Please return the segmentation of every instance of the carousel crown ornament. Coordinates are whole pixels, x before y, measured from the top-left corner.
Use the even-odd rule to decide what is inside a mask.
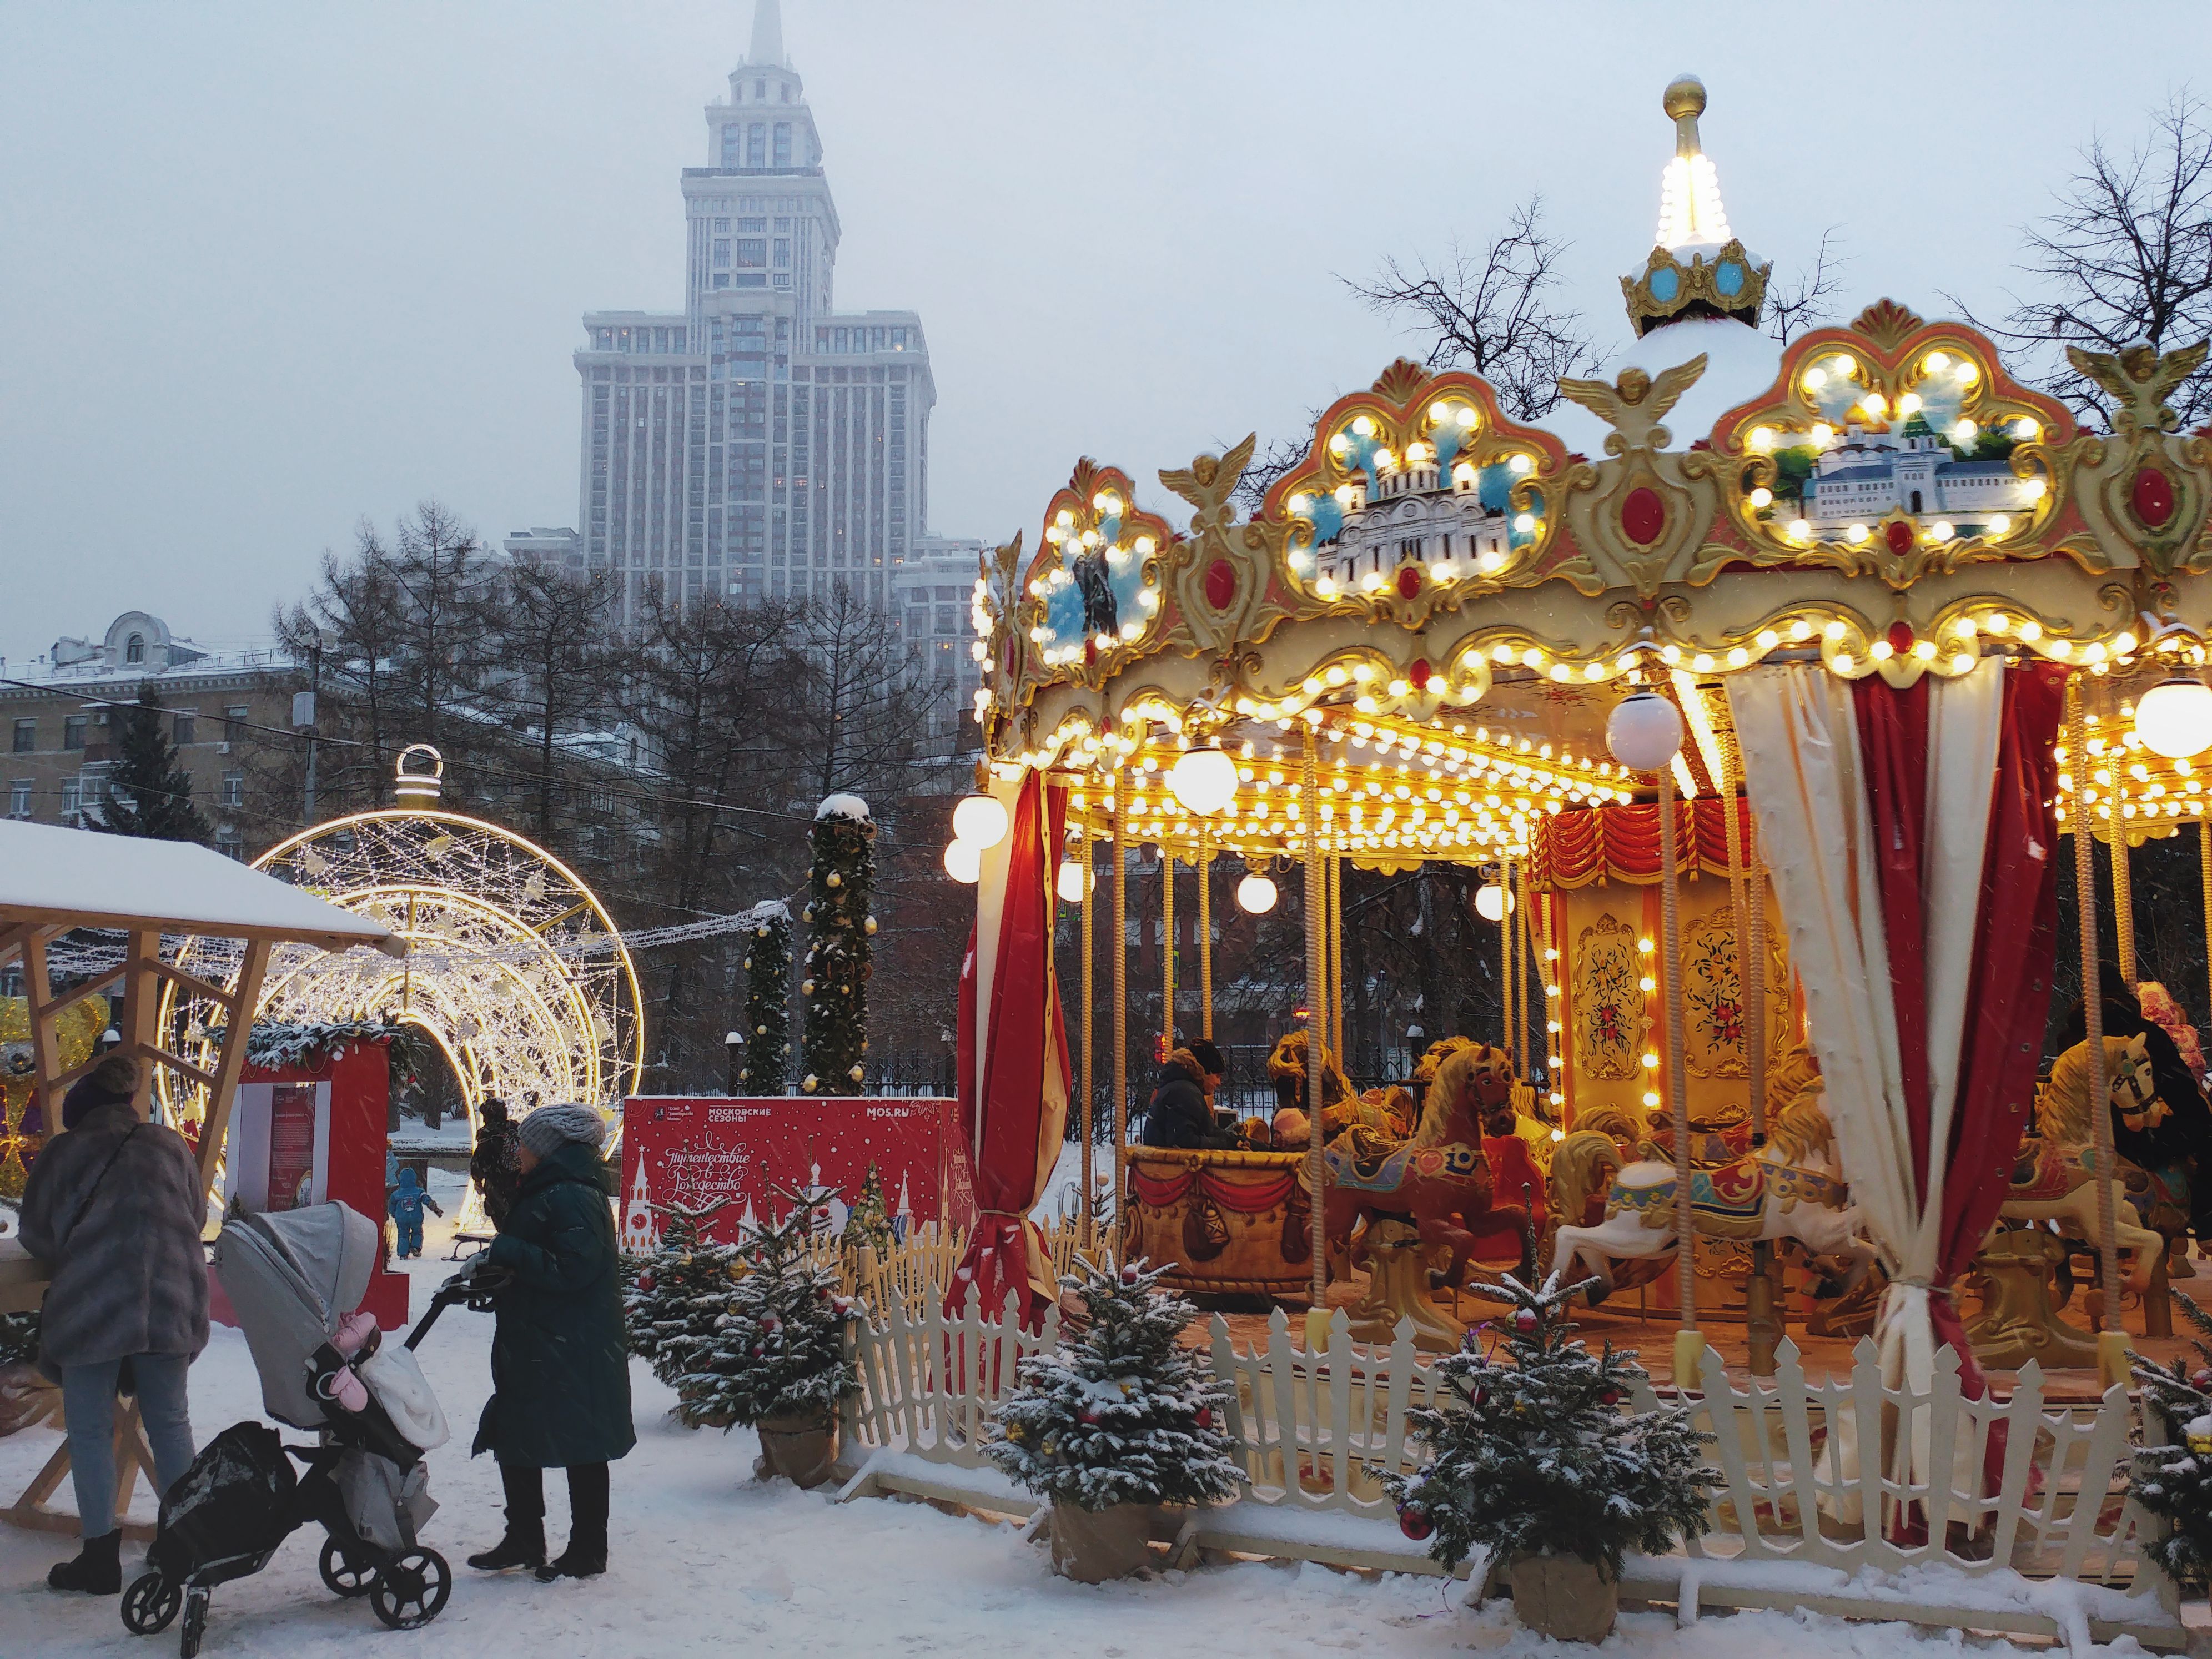
[[[1683,317],[1725,316],[1756,327],[1772,266],[1757,263],[1729,230],[1714,165],[1703,151],[1697,120],[1706,107],[1706,90],[1697,76],[1683,76],[1666,88],[1663,109],[1677,127],[1677,150],[1663,173],[1662,206],[1656,240],[1643,273],[1620,279],[1631,318],[1639,335]]]

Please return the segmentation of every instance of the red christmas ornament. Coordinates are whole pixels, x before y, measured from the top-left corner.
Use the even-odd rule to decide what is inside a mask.
[[[1080,1421],[1087,1425],[1095,1425],[1099,1420],[1099,1415],[1095,1408],[1087,1408],[1080,1413]]]
[[[1417,1506],[1405,1505],[1399,1509],[1399,1523],[1402,1533],[1409,1539],[1418,1541],[1427,1539],[1434,1531],[1433,1524],[1425,1512]]]
[[[1656,540],[1664,528],[1665,516],[1664,505],[1656,491],[1648,486],[1640,486],[1630,492],[1624,501],[1620,511],[1620,521],[1623,532],[1639,546],[1648,546]]]
[[[2191,1386],[2201,1391],[2212,1391],[2212,1368],[2200,1368],[2192,1373],[2190,1378]]]
[[[1197,1428],[1200,1430],[1209,1430],[1212,1425],[1212,1415],[1210,1407],[1201,1407],[1195,1414],[1194,1422]]]
[[[1621,1397],[1618,1389],[1607,1389],[1601,1392],[1600,1398],[1601,1404],[1610,1407],[1618,1404]]]
[[[2176,507],[2172,482],[2163,471],[2154,467],[2146,466],[2139,471],[2133,482],[2131,494],[2132,505],[2136,516],[2147,526],[2154,530],[2163,528]]]
[[[1133,1266],[1126,1266],[1121,1268],[1120,1275],[1121,1282],[1125,1285],[1135,1285],[1139,1281],[1139,1276],[1136,1268]]]
[[[641,1275],[637,1282],[640,1291],[649,1293],[654,1289],[656,1281],[653,1276],[650,1274]]]
[[[1514,1317],[1514,1323],[1516,1332],[1522,1334],[1533,1334],[1537,1331],[1540,1322],[1538,1316],[1533,1310],[1523,1308],[1516,1312]]]

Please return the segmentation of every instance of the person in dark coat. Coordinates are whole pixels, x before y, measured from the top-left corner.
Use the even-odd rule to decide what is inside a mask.
[[[510,1121],[507,1103],[497,1097],[485,1099],[479,1109],[479,1128],[470,1164],[470,1176],[483,1200],[483,1209],[495,1231],[503,1231],[521,1178],[515,1127]]]
[[[2191,1231],[2201,1243],[2212,1239],[2212,1108],[2169,1032],[2148,1018],[2115,962],[2100,963],[2102,1030],[2106,1037],[2143,1036],[2155,1088],[2170,1113],[2156,1127],[2130,1130],[2115,1110],[2112,1115],[2114,1146],[2117,1155],[2146,1170],[2191,1165],[2190,1188],[2192,1213]],[[2057,1047],[2061,1054],[2086,1040],[2086,1009],[2078,999],[2062,1024]]]
[[[604,1573],[608,1549],[609,1465],[635,1445],[617,1243],[611,1205],[617,1182],[599,1154],[606,1123],[596,1109],[558,1104],[532,1111],[517,1128],[521,1181],[505,1226],[479,1261],[513,1278],[498,1294],[491,1363],[495,1393],[484,1409],[472,1452],[492,1451],[501,1468],[507,1527],[500,1545],[468,1560],[484,1571],[531,1565],[541,1580]],[[573,1522],[568,1548],[557,1560],[545,1561],[544,1469],[567,1468]]]
[[[1210,1103],[1225,1073],[1225,1064],[1216,1045],[1201,1038],[1172,1053],[1147,1106],[1141,1142],[1146,1146],[1188,1149],[1233,1149],[1242,1143],[1237,1131],[1218,1125]]]
[[[105,1059],[64,1098],[62,1116],[71,1127],[48,1143],[30,1171],[21,1201],[20,1234],[24,1249],[53,1269],[41,1311],[40,1368],[60,1386],[83,1542],[77,1559],[52,1567],[47,1581],[55,1589],[112,1595],[121,1589],[113,1415],[121,1369],[128,1362],[159,1486],[164,1492],[185,1473],[194,1455],[187,1398],[186,1370],[209,1339],[207,1265],[201,1238],[206,1200],[191,1150],[175,1131],[142,1121],[136,1111],[138,1062],[119,1053]]]

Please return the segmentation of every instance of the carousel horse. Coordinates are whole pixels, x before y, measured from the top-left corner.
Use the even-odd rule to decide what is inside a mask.
[[[2034,1108],[2038,1136],[2023,1139],[1999,1216],[2001,1220],[2060,1223],[2062,1233],[2095,1243],[2100,1237],[2098,1182],[2090,1100],[2092,1068],[2087,1042],[2066,1050],[2054,1065],[2050,1080],[2039,1092]],[[2144,1039],[2138,1036],[2103,1038],[2109,1106],[2130,1127],[2149,1127],[2164,1115],[2165,1107],[2156,1096]],[[2145,1289],[2166,1245],[2161,1235],[2142,1226],[2116,1162],[2106,1179],[2114,1210],[2116,1242],[2121,1249],[2135,1252],[2135,1265],[2124,1281],[2130,1289]]]
[[[1821,1108],[1808,1097],[1793,1104],[1775,1120],[1765,1147],[1725,1165],[1692,1171],[1690,1200],[1696,1234],[1747,1242],[1795,1239],[1813,1256],[1843,1256],[1849,1262],[1845,1288],[1855,1287],[1875,1259],[1874,1251],[1856,1237],[1858,1216],[1834,1159],[1832,1127]],[[1621,1165],[1615,1144],[1606,1134],[1585,1132],[1570,1136],[1554,1158],[1563,1214],[1576,1212],[1600,1176],[1609,1175],[1606,1221],[1595,1226],[1563,1225],[1558,1230],[1552,1267],[1570,1281],[1594,1272],[1603,1287],[1591,1299],[1600,1302],[1613,1288],[1612,1261],[1658,1257],[1675,1249],[1676,1170],[1672,1164],[1643,1160]]]
[[[1525,1143],[1528,1156],[1537,1166],[1547,1171],[1554,1148],[1553,1125],[1534,1115],[1535,1091],[1516,1080],[1508,1105],[1511,1109],[1502,1117],[1494,1114],[1486,1120],[1486,1134],[1492,1139],[1512,1134]],[[1480,1040],[1464,1036],[1449,1036],[1431,1042],[1417,1065],[1412,1079],[1417,1089],[1425,1090],[1444,1060],[1454,1054],[1486,1046]]]
[[[1486,1127],[1510,1108],[1514,1070],[1504,1049],[1473,1044],[1449,1055],[1440,1064],[1428,1089],[1419,1124],[1404,1145],[1362,1157],[1344,1141],[1324,1149],[1324,1229],[1329,1240],[1344,1244],[1359,1221],[1409,1220],[1418,1231],[1420,1252],[1449,1251],[1444,1283],[1458,1286],[1469,1256],[1480,1254],[1486,1240],[1504,1232],[1518,1242],[1519,1266],[1530,1267],[1533,1248],[1527,1206],[1495,1202],[1493,1169],[1483,1149]]]

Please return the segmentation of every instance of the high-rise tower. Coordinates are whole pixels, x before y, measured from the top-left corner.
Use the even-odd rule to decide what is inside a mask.
[[[625,624],[638,617],[653,587],[687,606],[711,595],[741,600],[825,596],[840,580],[871,605],[894,602],[893,569],[909,562],[927,530],[927,426],[935,393],[920,319],[913,311],[837,312],[833,273],[841,230],[804,84],[784,50],[779,0],[757,0],[749,51],[729,77],[727,95],[706,107],[708,166],[684,169],[681,184],[688,232],[682,313],[599,312],[585,316],[586,346],[574,356],[582,386],[580,537],[585,562],[622,574]]]

